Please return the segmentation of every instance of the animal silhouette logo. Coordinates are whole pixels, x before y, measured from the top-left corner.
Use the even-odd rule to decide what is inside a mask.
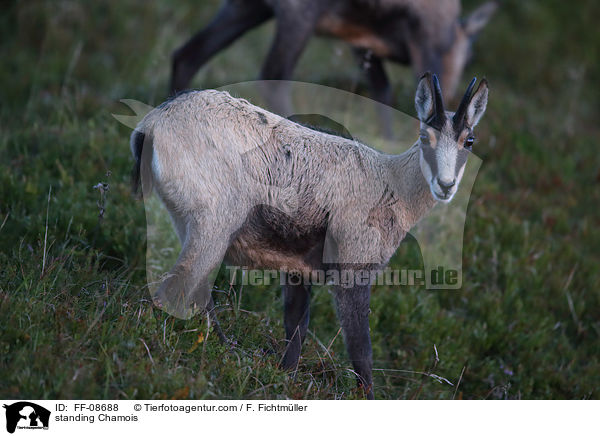
[[[48,429],[50,416],[51,412],[43,407],[31,402],[22,401],[8,405],[4,405],[6,417],[6,428],[9,433],[14,433],[17,428],[22,429]]]

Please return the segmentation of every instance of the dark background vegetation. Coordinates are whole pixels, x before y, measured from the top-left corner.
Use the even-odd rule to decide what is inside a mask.
[[[0,30],[0,398],[104,398],[108,399],[161,398],[360,398],[344,349],[330,296],[324,288],[315,292],[311,328],[295,380],[276,367],[284,346],[280,295],[277,287],[230,289],[222,277],[217,298],[226,335],[238,342],[231,349],[220,344],[200,317],[183,322],[152,307],[145,285],[145,219],[143,203],[131,198],[128,180],[131,164],[128,142],[129,130],[109,115],[128,112],[117,100],[130,97],[155,105],[166,97],[170,52],[210,18],[218,5],[216,1],[125,2],[17,1],[3,3]],[[600,165],[598,154],[600,35],[598,2],[524,1],[506,1],[476,44],[475,57],[461,83],[473,75],[486,75],[491,85],[490,104],[480,127],[476,153],[484,160],[470,201],[465,232],[463,289],[451,292],[436,292],[417,287],[378,287],[373,291],[371,329],[373,338],[376,391],[378,398],[551,399],[600,398],[600,346],[599,237]],[[269,43],[273,24],[267,24],[247,35],[204,68],[194,81],[195,86],[209,88],[256,78]],[[297,70],[296,79],[366,92],[350,52],[344,43],[313,39]],[[412,113],[414,80],[408,68],[389,66],[399,108]],[[410,241],[402,246],[392,262],[420,266],[420,253]],[[101,181],[110,185],[104,196],[94,186]],[[424,374],[431,371],[454,385]],[[434,343],[440,360],[434,365]],[[479,2],[467,1],[466,11]]]

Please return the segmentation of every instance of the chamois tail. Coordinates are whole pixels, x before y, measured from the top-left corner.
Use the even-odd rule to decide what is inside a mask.
[[[140,125],[131,133],[130,142],[131,149],[135,162],[132,170],[131,179],[132,193],[137,194],[141,184],[142,186],[142,194],[150,194],[152,190],[152,174],[151,170],[152,152],[152,145],[149,136],[140,129]]]

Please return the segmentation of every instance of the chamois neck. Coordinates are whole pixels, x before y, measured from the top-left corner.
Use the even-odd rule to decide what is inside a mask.
[[[420,164],[420,150],[416,143],[402,154],[391,156],[390,165],[391,181],[395,191],[399,194],[398,208],[397,213],[400,218],[403,228],[407,231],[432,209],[436,202],[431,193],[429,185],[423,176]]]

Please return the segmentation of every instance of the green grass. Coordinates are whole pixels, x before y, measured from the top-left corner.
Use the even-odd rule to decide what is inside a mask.
[[[284,347],[280,291],[275,287],[229,288],[224,270],[219,276],[217,297],[223,329],[236,343],[231,349],[220,344],[201,317],[182,322],[152,307],[145,282],[146,226],[143,204],[129,194],[130,157],[127,128],[114,121],[110,113],[127,113],[118,100],[127,97],[157,105],[165,96],[170,51],[211,17],[217,2],[198,8],[196,2],[180,1],[149,6],[139,2],[12,2],[6,7],[1,19],[0,129],[0,398],[305,398],[361,398],[347,360],[329,293],[321,288],[314,293],[310,331],[295,380],[276,367]],[[465,75],[486,75],[491,84],[490,105],[479,129],[476,153],[484,160],[470,200],[465,232],[463,289],[437,293],[418,287],[378,287],[373,290],[371,324],[377,397],[382,398],[527,398],[600,398],[600,272],[598,129],[599,73],[597,5],[590,1],[573,6],[559,1],[525,2],[507,1],[476,44],[476,57]],[[197,75],[196,86],[215,87],[256,78],[273,29],[271,23],[251,33],[217,57]],[[299,80],[365,91],[348,49],[341,43],[314,39],[295,74]],[[413,78],[406,68],[390,66],[399,108],[412,113]],[[421,266],[419,249],[409,237],[391,264]],[[430,371],[451,381],[453,386],[422,374]],[[103,198],[95,187],[100,181],[110,185]],[[434,365],[434,343],[440,360]]]

